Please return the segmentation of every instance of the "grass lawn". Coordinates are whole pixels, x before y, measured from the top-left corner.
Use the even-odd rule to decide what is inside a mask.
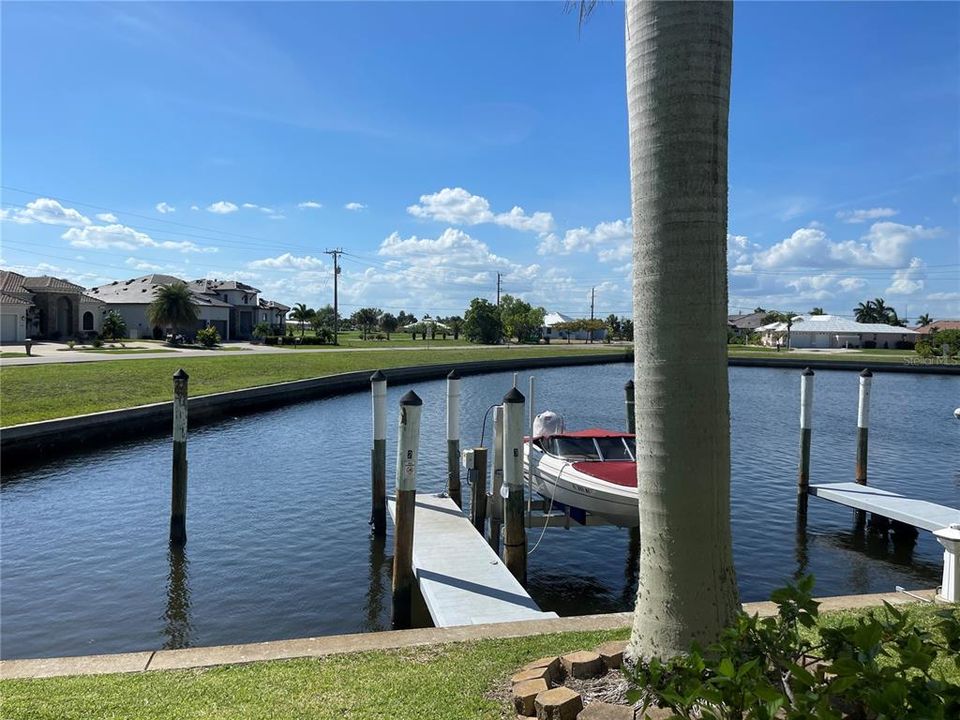
[[[110,354],[125,354],[148,353],[165,353],[176,352],[175,350],[159,348],[76,348],[76,352],[101,354],[105,353]]]
[[[127,718],[164,719],[302,718],[307,719],[371,718],[450,720],[509,717],[503,704],[489,696],[520,666],[539,657],[594,647],[607,640],[627,638],[629,630],[556,634],[343,655],[323,658],[268,662],[194,670],[28,680],[2,681],[3,716],[11,720]],[[960,674],[947,657],[940,657],[935,667],[948,680],[960,683]],[[934,609],[930,606],[910,606],[919,623],[932,623]],[[854,612],[824,615],[821,622],[832,625],[851,620]]]
[[[760,357],[764,358],[777,357],[794,360],[815,360],[856,362],[860,361],[901,363],[919,357],[914,350],[887,350],[883,349],[859,350],[836,352],[817,352],[789,351],[783,350],[777,352],[775,348],[752,346],[728,345],[728,356],[732,358],[743,357]]]
[[[512,348],[447,350],[439,352],[385,350],[381,352],[278,353],[235,356],[213,353],[208,357],[186,357],[87,363],[36,365],[0,368],[0,425],[9,425],[169,400],[172,396],[172,375],[180,366],[190,374],[190,394],[199,395],[346,372],[411,365],[442,364],[476,360],[567,355],[570,351],[533,346]],[[599,347],[581,352],[618,352],[617,348]]]
[[[380,340],[374,339],[378,333],[369,333],[367,341],[362,339],[362,334],[358,331],[344,331],[339,333],[338,340],[340,347],[350,348],[405,347],[438,347],[471,346],[469,342],[461,337],[455,341],[450,334],[446,340],[439,334],[433,339],[429,339],[429,332],[427,341],[422,340],[420,334],[415,341],[409,333],[395,332],[390,334],[390,339],[386,340],[384,332],[379,334],[385,337]],[[281,346],[290,349],[324,347],[316,345],[292,346]],[[315,337],[315,331],[309,330],[303,334],[307,337]],[[295,331],[293,337],[300,337],[299,332]]]
[[[7,351],[0,351],[0,358],[13,357],[25,357],[27,356],[25,352]]]

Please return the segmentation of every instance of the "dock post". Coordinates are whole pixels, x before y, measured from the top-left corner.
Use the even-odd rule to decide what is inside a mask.
[[[855,479],[858,484],[867,485],[867,480],[868,431],[869,425],[869,407],[872,377],[872,372],[868,369],[864,369],[859,375],[859,390],[858,413],[856,457],[856,472]]]
[[[393,612],[393,624],[398,627],[410,626],[414,583],[415,579],[412,562],[416,496],[416,481],[422,401],[415,392],[409,390],[400,401],[396,479],[396,511],[392,590]]]
[[[523,502],[523,414],[525,398],[517,388],[512,388],[503,398],[504,415],[504,483],[508,489],[505,505],[504,559],[508,568],[521,585],[526,585],[527,567],[527,555],[526,532]]]
[[[626,431],[631,434],[635,434],[636,430],[635,413],[635,384],[633,379],[629,379],[624,387],[625,393],[626,419]]]
[[[460,469],[460,404],[461,382],[459,373],[454,369],[447,376],[447,400],[446,411],[448,467],[447,493],[459,508],[462,508],[462,499]]]
[[[176,546],[183,546],[187,540],[185,520],[187,505],[188,464],[186,451],[188,418],[188,374],[181,368],[173,376],[174,391],[173,410],[173,447],[170,543]]]
[[[471,473],[472,486],[471,505],[471,521],[482,537],[485,531],[487,512],[486,478],[487,474],[487,448],[474,448],[473,455],[474,469]]]
[[[503,511],[504,501],[501,492],[503,485],[503,405],[496,405],[493,411],[493,438],[492,447],[493,451],[491,491],[489,510],[490,519],[489,542],[495,553],[500,554],[501,529],[504,515]]]
[[[532,516],[533,482],[532,452],[533,448],[535,411],[534,408],[535,378],[532,374],[529,379],[529,388],[527,398],[529,420],[528,425],[529,434],[527,459],[525,465],[527,479],[526,488],[527,495],[526,510],[526,520],[528,525]]]
[[[387,382],[385,375],[378,369],[370,378],[371,385],[373,420],[373,443],[371,459],[371,483],[372,491],[371,522],[375,536],[382,537],[386,535],[386,405]]]
[[[812,424],[813,390],[814,372],[808,367],[802,371],[800,388],[801,398],[800,421],[801,436],[800,445],[800,458],[798,476],[798,515],[805,520],[807,508],[810,471],[810,459]]]

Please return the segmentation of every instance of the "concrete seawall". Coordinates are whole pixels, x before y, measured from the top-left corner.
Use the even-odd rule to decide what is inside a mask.
[[[960,362],[953,364],[922,364],[882,362],[863,360],[853,357],[849,360],[834,360],[804,359],[773,356],[775,357],[732,357],[728,359],[728,365],[734,367],[765,367],[795,369],[802,369],[809,367],[814,370],[842,370],[859,372],[865,368],[877,373],[903,373],[949,375],[960,375]]]
[[[172,426],[172,401],[4,427],[0,432],[0,452],[6,469],[58,454],[70,454],[132,437],[169,432]],[[252,388],[192,397],[189,401],[189,423],[191,427],[217,422],[225,417],[347,393],[369,391],[372,369],[267,385]],[[383,370],[390,385],[444,378],[455,367],[463,376],[498,372],[582,365],[619,363],[632,360],[632,352],[621,351],[601,354],[575,354],[560,356],[515,358],[402,367]]]

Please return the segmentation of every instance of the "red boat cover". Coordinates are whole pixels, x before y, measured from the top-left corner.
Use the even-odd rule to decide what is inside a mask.
[[[588,429],[575,431],[567,431],[554,435],[557,437],[589,437],[593,438],[612,437],[634,437],[634,434],[608,430],[600,428],[592,428]]]
[[[600,480],[625,487],[637,487],[637,468],[635,462],[627,461],[584,461],[571,464],[573,468],[578,471]]]

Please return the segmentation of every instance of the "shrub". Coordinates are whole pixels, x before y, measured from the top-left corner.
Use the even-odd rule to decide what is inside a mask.
[[[73,350],[75,346],[76,342],[76,341],[72,339],[67,341],[67,345],[70,350]]]
[[[725,631],[718,642],[705,650],[694,647],[689,654],[664,661],[655,658],[626,670],[633,687],[627,694],[633,703],[643,698],[644,710],[654,705],[671,709],[679,718],[794,720],[817,718],[921,718],[942,719],[960,716],[960,686],[948,680],[934,662],[939,658],[960,667],[960,614],[947,610],[938,613],[932,628],[918,627],[907,610],[898,610],[889,604],[840,627],[819,627],[819,638],[812,630],[817,626],[818,604],[812,598],[813,577],[807,575],[796,584],[773,592],[772,599],[778,606],[778,616],[762,619],[741,612],[734,625]]]
[[[914,349],[915,343],[908,341],[901,341],[896,341],[895,348],[899,350],[910,350]]]
[[[275,336],[267,336],[263,338],[263,343],[266,345],[278,345],[282,338]]]
[[[221,338],[217,330],[214,326],[208,326],[197,331],[196,336],[196,341],[205,347],[213,347],[221,343]]]
[[[95,348],[99,348],[103,347],[104,342],[99,336],[92,338],[91,345]]]
[[[268,323],[264,322],[259,322],[253,329],[251,335],[255,338],[264,338],[271,334],[271,327]]]
[[[863,341],[862,345],[863,349],[876,349],[877,345],[876,341],[866,340],[868,341]]]
[[[936,354],[933,348],[927,340],[917,341],[915,347],[915,351],[920,357],[927,358],[931,357]]]
[[[104,318],[102,323],[101,330],[102,336],[108,338],[115,340],[127,336],[127,326],[122,316],[116,311],[111,310]]]

